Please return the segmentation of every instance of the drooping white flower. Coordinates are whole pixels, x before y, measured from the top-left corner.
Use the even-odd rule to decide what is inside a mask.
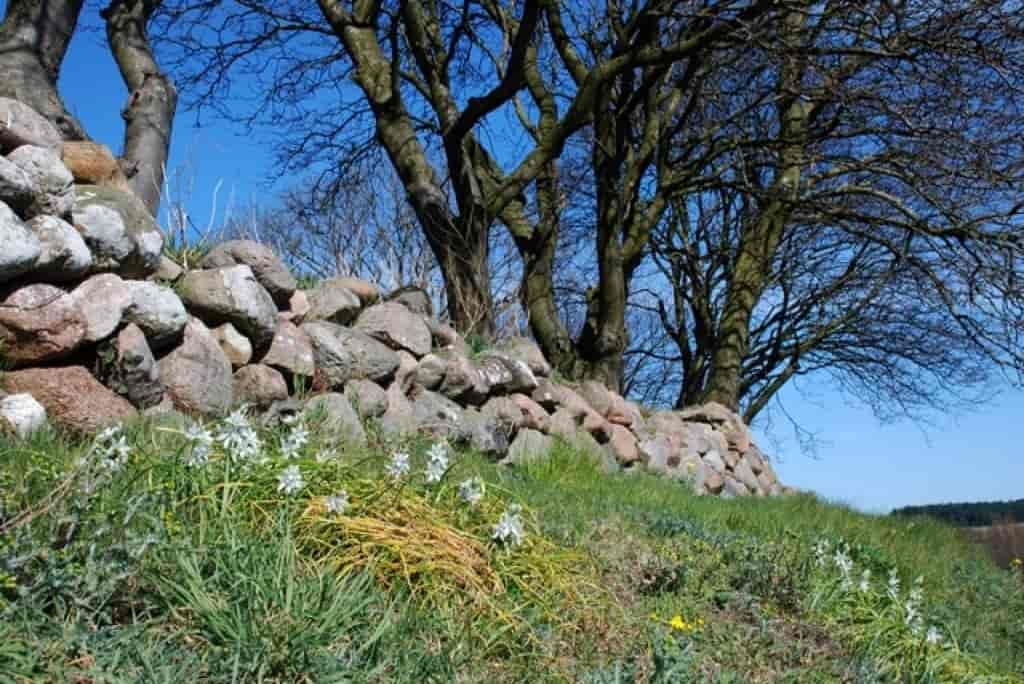
[[[209,443],[201,442],[196,442],[190,449],[185,461],[186,466],[191,467],[200,467],[208,463],[211,452],[211,447]]]
[[[279,477],[278,491],[290,496],[301,490],[306,485],[301,472],[298,466],[293,465],[288,467],[283,470]]]
[[[859,584],[858,588],[861,593],[866,593],[870,591],[871,587],[870,581],[871,579],[871,569],[865,569],[861,575]]]
[[[475,476],[460,483],[458,493],[459,491],[459,498],[473,506],[482,499],[484,492],[484,485],[483,481],[479,476]]]
[[[329,512],[337,514],[343,514],[348,508],[350,504],[349,496],[346,490],[341,490],[336,494],[328,496],[325,501],[325,507]]]
[[[925,635],[925,639],[926,643],[934,645],[941,644],[943,639],[940,630],[934,626],[930,626]]]
[[[213,443],[214,438],[211,432],[198,423],[191,423],[186,429],[184,435],[189,442],[195,444],[205,444],[209,445]]]
[[[429,483],[438,483],[443,477],[448,468],[449,460],[447,445],[443,442],[437,442],[428,452],[428,462],[426,470],[426,481]]]
[[[521,511],[521,507],[516,504],[512,504],[503,512],[493,530],[492,538],[506,545],[514,547],[519,546],[522,542],[525,536],[524,526],[520,515]]]
[[[298,423],[294,428],[281,438],[280,448],[282,455],[286,458],[295,458],[308,441],[309,434],[305,427]]]
[[[896,569],[894,568],[890,570],[889,577],[887,584],[887,594],[892,601],[898,601],[900,592],[900,581]]]
[[[228,415],[217,429],[216,438],[222,445],[230,457],[236,461],[251,461],[258,455],[262,447],[261,440],[245,414],[245,406]]]
[[[400,479],[408,474],[410,467],[408,454],[403,452],[395,452],[392,456],[392,460],[386,467],[386,474],[393,479]]]

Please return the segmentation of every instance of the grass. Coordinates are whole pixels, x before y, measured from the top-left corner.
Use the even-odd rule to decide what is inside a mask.
[[[995,562],[1002,567],[1009,568],[1015,559],[1024,559],[1024,523],[1018,523],[1008,520],[995,523],[989,526],[970,528],[966,531],[969,537],[979,542],[989,550]]]
[[[549,459],[516,469],[501,468],[472,453],[455,451],[440,483],[426,482],[423,472],[431,445],[421,439],[390,445],[372,434],[370,447],[353,448],[285,426],[251,433],[263,446],[247,458],[237,444],[224,446],[225,425],[212,426],[210,455],[205,465],[188,465],[204,452],[177,423],[138,422],[123,427],[124,449],[115,435],[95,443],[72,441],[49,431],[23,441],[0,437],[0,682],[1024,682],[1024,584],[1019,566],[1003,571],[957,531],[938,523],[869,516],[807,496],[726,501],[694,496],[679,483],[642,475],[606,475],[591,460],[562,444]],[[521,544],[501,543],[492,534],[502,515],[517,515],[525,533]],[[385,471],[396,448],[412,454],[410,474],[394,480]],[[483,478],[483,498],[467,503],[458,485],[473,476]],[[290,494],[280,476],[291,465],[301,472],[301,488]],[[348,505],[339,513],[333,498],[345,492]],[[859,586],[864,570],[871,571],[865,592]],[[892,598],[890,576],[901,585]],[[933,627],[939,643],[924,638]],[[250,429],[234,424],[234,437]]]

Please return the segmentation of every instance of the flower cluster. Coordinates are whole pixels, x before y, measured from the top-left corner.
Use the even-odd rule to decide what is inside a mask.
[[[428,462],[426,470],[426,481],[429,483],[437,483],[442,479],[448,468],[449,462],[448,448],[446,443],[442,442],[435,443],[428,452]]]
[[[296,458],[309,439],[309,434],[306,428],[300,423],[296,423],[288,433],[282,436],[280,443],[280,448],[281,454],[287,459]]]
[[[522,543],[525,537],[525,532],[523,523],[521,517],[521,507],[517,504],[512,504],[503,512],[493,530],[492,538],[497,541],[507,546],[516,547]]]
[[[98,465],[109,471],[117,471],[126,464],[131,453],[131,448],[128,444],[120,425],[114,425],[104,429],[97,435],[94,447]]]
[[[230,414],[221,424],[218,428],[215,438],[223,447],[226,453],[236,462],[248,463],[252,461],[259,455],[262,448],[262,443],[257,432],[252,425],[245,412],[245,406]]]
[[[685,620],[682,615],[676,614],[668,623],[672,630],[685,633],[692,634],[701,630],[704,626],[704,618],[698,617],[692,622]]]
[[[410,467],[410,458],[408,454],[403,452],[394,452],[390,463],[386,466],[385,471],[390,478],[397,480],[401,479],[409,473]]]
[[[341,490],[336,494],[326,497],[325,502],[325,506],[328,512],[340,515],[346,512],[350,505],[350,500],[347,491]]]
[[[185,432],[186,439],[189,443],[189,453],[185,460],[186,465],[190,467],[200,467],[208,463],[211,453],[214,437],[211,432],[195,422],[188,426]]]
[[[465,480],[459,484],[458,494],[460,499],[471,505],[475,505],[483,498],[484,492],[484,485],[483,480],[478,476],[476,476]]]
[[[296,494],[306,485],[301,471],[298,466],[293,465],[284,469],[280,475],[278,481],[278,491],[290,496]]]

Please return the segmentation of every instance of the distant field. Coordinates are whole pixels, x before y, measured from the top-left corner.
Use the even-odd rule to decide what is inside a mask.
[[[998,523],[990,526],[966,528],[970,537],[988,547],[995,561],[1006,568],[1014,558],[1024,558],[1024,523]]]

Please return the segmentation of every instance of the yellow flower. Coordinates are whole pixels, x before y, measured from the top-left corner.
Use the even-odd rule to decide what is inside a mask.
[[[1022,565],[1024,565],[1024,561],[1020,558],[1016,558],[1011,561],[1011,565],[1016,568],[1021,568]]]
[[[683,619],[681,615],[675,615],[671,620],[669,624],[673,629],[680,631],[687,631],[689,627],[688,623]]]

